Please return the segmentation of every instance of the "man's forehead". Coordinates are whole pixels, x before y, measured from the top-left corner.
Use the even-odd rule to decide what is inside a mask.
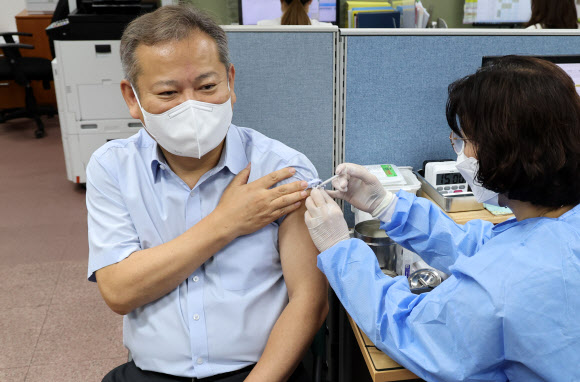
[[[137,60],[139,67],[139,72],[138,77],[147,76],[151,80],[157,83],[154,78],[169,72],[183,72],[183,68],[188,68],[188,72],[196,79],[201,79],[216,75],[222,72],[225,67],[221,61],[215,41],[209,35],[199,32],[190,34],[187,38],[180,40],[174,40],[153,45],[141,45],[136,49]]]
[[[187,37],[177,40],[169,40],[150,45],[144,44],[139,44],[136,50],[137,55],[142,59],[147,56],[152,54],[161,58],[165,57],[170,58],[178,54],[183,54],[191,57],[196,55],[207,56],[211,56],[212,58],[219,59],[219,51],[216,41],[208,35],[202,32],[191,32]]]

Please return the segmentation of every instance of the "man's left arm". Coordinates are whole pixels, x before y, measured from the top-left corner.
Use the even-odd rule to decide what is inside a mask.
[[[318,252],[311,239],[304,221],[305,208],[304,203],[299,209],[288,215],[279,227],[279,248],[284,277],[288,292],[289,302],[278,319],[270,335],[264,351],[258,363],[246,380],[250,382],[259,381],[286,381],[291,375],[302,359],[312,341],[314,336],[321,327],[328,312],[328,284],[325,277],[316,266]]]

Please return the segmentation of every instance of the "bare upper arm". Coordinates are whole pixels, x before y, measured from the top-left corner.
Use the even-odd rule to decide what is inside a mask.
[[[319,252],[312,241],[304,220],[304,214],[306,210],[303,202],[300,208],[286,216],[279,229],[279,247],[282,266],[285,281],[287,286],[289,297],[291,300],[295,293],[304,293],[327,297],[327,282],[325,277],[317,267],[317,256]]]

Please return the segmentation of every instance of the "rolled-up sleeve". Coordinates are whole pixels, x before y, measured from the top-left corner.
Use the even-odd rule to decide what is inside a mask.
[[[300,153],[292,158],[289,162],[286,163],[278,169],[281,169],[285,167],[291,167],[295,169],[296,173],[291,177],[287,179],[283,180],[275,185],[276,187],[285,184],[289,184],[298,181],[309,181],[318,177],[317,169],[314,166],[306,156]],[[279,225],[285,219],[286,215],[276,221]]]
[[[119,185],[118,179],[109,171],[93,156],[87,167],[86,200],[88,215],[88,230],[89,256],[88,277],[89,281],[96,281],[94,272],[102,268],[120,261],[126,258],[132,253],[141,249],[138,235],[124,201]]]

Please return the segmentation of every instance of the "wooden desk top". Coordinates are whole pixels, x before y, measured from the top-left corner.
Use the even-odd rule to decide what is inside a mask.
[[[361,349],[365,362],[369,370],[372,380],[375,382],[400,381],[417,379],[418,377],[410,371],[401,366],[380,350],[376,348],[370,339],[363,333],[350,316],[347,315],[351,326],[360,349]]]
[[[505,215],[495,215],[486,209],[481,210],[461,212],[446,212],[447,215],[453,219],[456,223],[460,224],[464,224],[471,220],[478,219],[485,220],[497,224],[505,221],[515,216],[513,214]],[[436,205],[437,205],[426,193],[422,193],[422,197],[423,197],[431,201]]]

